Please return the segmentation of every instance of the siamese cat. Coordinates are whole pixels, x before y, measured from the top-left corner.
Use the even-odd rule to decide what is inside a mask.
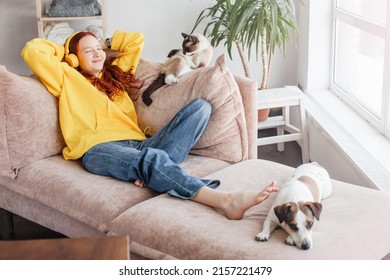
[[[179,82],[179,77],[192,70],[201,67],[205,67],[209,65],[213,55],[213,48],[207,39],[202,35],[197,33],[192,35],[181,33],[184,39],[182,45],[182,49],[175,49],[170,51],[158,77],[152,82],[142,95],[143,102],[149,107],[153,101],[151,98],[151,94],[156,90],[166,84],[171,85]]]

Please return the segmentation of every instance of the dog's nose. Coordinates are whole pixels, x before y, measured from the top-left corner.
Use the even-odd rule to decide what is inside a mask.
[[[301,245],[301,249],[306,250],[310,249],[311,247],[311,243],[309,241],[305,240],[304,240]]]

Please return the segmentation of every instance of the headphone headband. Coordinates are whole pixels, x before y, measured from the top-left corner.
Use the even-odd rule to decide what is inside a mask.
[[[72,53],[70,53],[69,46],[70,42],[74,36],[80,33],[81,32],[75,32],[67,38],[67,39],[64,46],[64,53],[65,51],[64,57],[65,61],[72,67],[76,68],[79,64],[78,59],[76,55]]]
[[[64,46],[65,50],[65,55],[69,55],[69,48],[70,42],[73,38],[75,36],[81,32],[76,32],[72,34],[67,38]]]

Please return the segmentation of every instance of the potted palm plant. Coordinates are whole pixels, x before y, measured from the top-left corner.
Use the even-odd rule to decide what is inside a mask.
[[[216,48],[222,41],[227,48],[230,59],[232,59],[232,50],[233,44],[237,48],[244,70],[245,76],[251,79],[251,75],[248,63],[251,57],[251,52],[255,46],[256,56],[256,61],[261,55],[262,74],[261,83],[259,83],[259,90],[263,90],[268,88],[270,68],[272,60],[272,56],[276,46],[285,53],[285,45],[292,40],[296,36],[298,29],[295,14],[294,0],[215,0],[215,4],[211,7],[205,9],[201,12],[196,21],[192,31],[196,29],[202,21],[207,21],[203,34],[211,37],[211,44]],[[259,121],[263,121],[268,117],[269,109],[259,113]],[[260,115],[265,113],[265,117]]]

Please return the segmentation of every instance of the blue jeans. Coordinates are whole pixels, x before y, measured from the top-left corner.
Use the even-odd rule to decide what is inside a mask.
[[[215,189],[220,185],[218,180],[199,179],[189,175],[178,165],[185,160],[190,150],[200,137],[206,127],[210,117],[212,109],[211,105],[206,101],[202,99],[196,99],[181,109],[168,124],[155,135],[142,141],[128,140],[102,143],[95,146],[88,150],[82,158],[82,162],[86,170],[92,173],[106,176],[110,176],[122,180],[132,182],[136,180],[140,180],[147,184],[148,187],[160,193],[168,193],[173,196],[180,197],[184,199],[191,199],[204,185]]]

